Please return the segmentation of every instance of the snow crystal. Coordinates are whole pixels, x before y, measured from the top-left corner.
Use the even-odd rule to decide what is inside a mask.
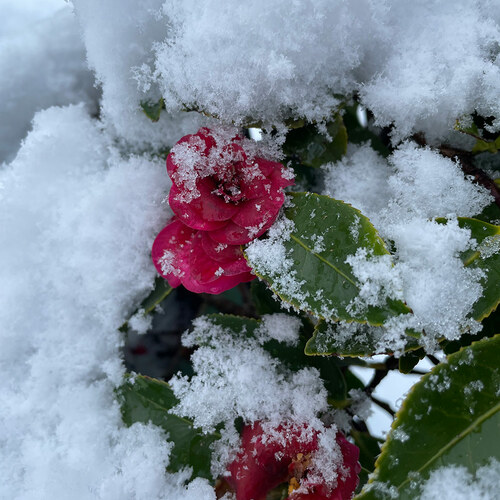
[[[297,280],[293,260],[288,254],[284,242],[290,239],[290,235],[293,231],[295,227],[293,222],[281,215],[269,230],[267,234],[267,238],[262,240],[256,239],[247,246],[245,250],[245,254],[249,262],[251,267],[257,267],[262,270],[262,273],[278,284],[279,289],[286,290],[288,295],[301,304],[310,293],[303,290],[304,281]]]
[[[420,148],[412,143],[404,143],[389,158],[389,162],[394,166],[396,173],[388,178],[388,182],[391,198],[387,212],[382,211],[382,216],[387,222],[398,221],[402,219],[462,216],[460,217],[470,217],[481,212],[484,207],[493,201],[491,196],[484,188],[473,183],[466,179],[458,164],[451,159],[445,158],[428,148]]]
[[[333,164],[329,163],[322,168],[325,172],[324,189],[324,194],[349,203],[358,209],[370,219],[384,208],[391,197],[387,180],[393,170],[387,166],[387,161],[367,144],[360,146],[349,144],[348,153],[342,160]]]
[[[500,485],[500,462],[492,458],[488,464],[478,468],[474,475],[469,472],[466,467],[455,465],[444,466],[437,469],[432,472],[428,480],[424,483],[420,498],[422,500],[470,500],[474,499],[489,500],[494,500],[498,498],[498,493]]]
[[[270,339],[274,339],[289,345],[297,345],[299,338],[299,331],[302,325],[301,320],[297,317],[282,313],[276,313],[274,314],[263,315],[261,319],[261,325],[256,333],[257,338],[261,344]]]
[[[1,29],[7,30],[4,36],[0,36],[0,125],[0,162],[12,160],[29,128],[35,112],[53,105],[63,105],[85,101],[93,113],[97,112],[97,92],[94,86],[94,77],[86,66],[84,47],[80,38],[79,27],[70,7],[59,1],[59,11],[53,1],[42,7],[43,2],[30,14],[26,12],[28,5],[21,3],[2,0],[0,4],[2,15]],[[17,10],[17,17],[13,17],[9,24],[10,14]]]
[[[351,265],[353,274],[356,278],[360,289],[358,294],[348,307],[355,313],[359,313],[365,310],[369,306],[383,306],[387,303],[387,298],[398,300],[403,300],[402,287],[402,280],[397,270],[393,267],[391,255],[368,256],[368,251],[364,248],[359,248],[355,255],[351,255],[347,257],[345,262]]]
[[[115,132],[118,137],[137,150],[152,148],[160,150],[171,146],[184,135],[196,132],[201,122],[200,116],[196,113],[183,113],[176,115],[161,113],[159,122],[154,123],[141,111],[140,102],[157,102],[161,96],[157,88],[153,88],[143,91],[136,80],[136,67],[153,60],[153,46],[163,40],[169,31],[168,23],[158,14],[164,0],[144,0],[139,4],[134,0],[115,0],[103,2],[99,0],[72,0],[77,16],[82,26],[89,66],[95,71],[97,79],[102,86],[101,114],[108,130]]]
[[[378,60],[378,73],[361,88],[361,98],[364,105],[374,112],[376,124],[385,125],[395,124],[395,138],[405,137],[416,131],[422,131],[431,139],[443,138],[452,129],[456,119],[477,110],[479,114],[499,116],[499,102],[493,97],[499,93],[500,71],[498,56],[498,45],[500,38],[499,20],[492,17],[491,11],[498,11],[498,2],[471,2],[463,0],[453,3],[452,8],[449,2],[436,3],[431,1],[411,2],[391,1],[385,22],[389,30],[393,45],[390,49],[385,45],[381,48],[383,61]]]
[[[373,412],[372,407],[372,403],[369,396],[363,390],[359,389],[349,389],[348,395],[351,400],[350,410],[351,410],[353,414],[360,418],[361,420],[366,421],[370,416]]]
[[[168,209],[161,202],[169,185],[162,163],[142,156],[123,159],[113,147],[109,138],[79,105],[65,108],[52,108],[36,115],[32,129],[14,161],[1,172],[0,225],[2,229],[2,244],[0,248],[0,324],[2,377],[0,381],[0,441],[1,445],[0,474],[7,479],[0,484],[0,497],[9,499],[70,498],[77,500],[94,498],[143,500],[175,498],[215,500],[207,481],[185,488],[182,483],[188,476],[164,475],[170,448],[159,428],[137,424],[125,429],[113,389],[121,383],[124,370],[120,355],[121,337],[117,329],[152,288],[155,272],[149,257],[149,250],[155,235],[169,217]]]
[[[477,332],[481,326],[468,317],[473,305],[482,294],[480,279],[484,276],[482,270],[464,267],[459,254],[475,246],[469,230],[459,228],[455,216],[470,217],[475,215],[492,201],[488,192],[465,177],[458,164],[427,148],[420,148],[411,143],[404,143],[385,161],[367,145],[351,148],[346,158],[339,162],[325,166],[325,193],[351,204],[369,217],[384,239],[393,245],[395,268],[388,268],[381,274],[395,280],[391,288],[398,290],[414,314],[394,319],[387,327],[387,333],[391,330],[395,340],[400,339],[402,327],[426,331],[422,341],[430,351],[435,348],[435,339],[444,337],[455,340],[465,331]],[[363,262],[361,254],[355,261],[359,274],[364,269],[368,297],[373,290],[372,300],[376,300],[377,280],[378,272],[369,268],[370,257]],[[449,217],[447,224],[439,224],[431,219],[435,217]],[[380,345],[389,345],[390,333]],[[377,196],[370,195],[371,185]]]
[[[164,98],[168,110],[198,109],[226,120],[239,122],[257,120],[276,122],[291,115],[319,121],[332,114],[341,102],[335,96],[359,93],[363,104],[375,113],[376,122],[382,125],[395,124],[394,138],[406,137],[421,129],[432,139],[445,136],[458,118],[476,110],[486,116],[499,115],[498,99],[499,83],[498,45],[500,38],[499,19],[492,15],[496,8],[487,2],[475,3],[464,0],[455,1],[451,10],[447,2],[378,1],[358,0],[350,2],[319,0],[312,5],[308,2],[275,1],[271,5],[263,0],[231,6],[218,0],[200,3],[195,1],[151,0],[139,11],[132,2],[87,2],[88,7],[80,0],[75,0],[85,27],[90,56],[109,90],[119,82],[103,64],[106,55],[97,56],[96,44],[117,50],[114,72],[128,82],[119,89],[121,100],[131,102],[141,90]],[[123,51],[124,34],[134,43],[134,50]],[[111,15],[120,17],[120,22],[110,23]],[[96,30],[98,26],[107,28],[106,35]],[[111,94],[106,97],[110,109]]]
[[[481,259],[487,259],[500,252],[500,235],[491,236],[487,237],[480,243],[476,249],[480,253]]]
[[[391,435],[392,439],[403,442],[407,441],[409,439],[409,435],[404,431],[402,426],[400,426],[392,430]]]
[[[297,372],[291,372],[264,350],[257,339],[246,336],[244,332],[234,332],[214,324],[209,317],[200,317],[193,322],[194,330],[183,337],[183,343],[188,346],[192,346],[196,339],[203,339],[203,345],[194,352],[191,358],[195,374],[189,382],[187,378],[176,376],[169,382],[180,401],[174,412],[180,415],[193,418],[195,425],[207,432],[212,432],[220,422],[232,423],[236,417],[241,416],[246,423],[258,420],[268,420],[277,425],[284,420],[291,419],[302,422],[314,422],[318,412],[325,411],[327,407],[325,390],[316,369],[305,368]]]
[[[152,324],[153,316],[144,314],[144,309],[139,309],[139,311],[131,317],[128,321],[128,326],[135,332],[140,334],[144,334],[150,329]]]
[[[470,381],[465,387],[464,385],[464,393],[467,397],[471,395],[475,392],[482,391],[484,388],[484,383],[480,380]]]

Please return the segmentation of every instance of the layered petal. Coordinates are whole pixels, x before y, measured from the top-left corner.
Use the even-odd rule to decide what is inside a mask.
[[[212,193],[208,181],[198,183],[197,187],[201,195],[188,202],[182,200],[182,192],[176,185],[172,185],[169,196],[169,203],[171,208],[182,221],[185,224],[192,228],[207,231],[218,229],[225,226],[230,218],[238,212],[237,206],[229,204]]]
[[[192,250],[192,241],[196,231],[183,224],[179,219],[173,218],[167,225],[158,235],[153,243],[152,252],[152,259],[155,266],[160,275],[164,277],[169,282],[170,286],[175,287],[179,286],[184,278],[188,275],[190,266],[189,261],[190,254]]]
[[[178,218],[174,217],[155,239],[152,250],[152,260],[157,270],[169,283],[174,288],[181,284],[187,289],[196,293],[205,293],[218,294],[233,287],[242,282],[248,282],[255,278],[247,264],[239,246],[232,247],[226,246],[218,253],[215,244],[205,232],[196,230],[188,227]]]
[[[338,465],[338,481],[335,487],[325,484],[313,484],[308,478],[308,468],[318,447],[318,432],[308,427],[307,424],[298,425],[290,423],[266,430],[259,421],[253,424],[244,428],[241,438],[241,451],[228,468],[229,476],[226,480],[236,493],[236,500],[264,500],[271,489],[289,480],[297,489],[291,492],[287,500],[350,500],[356,488],[361,467],[358,462],[359,450],[356,446],[348,442],[341,433],[337,432],[335,440],[341,450],[342,458]]]

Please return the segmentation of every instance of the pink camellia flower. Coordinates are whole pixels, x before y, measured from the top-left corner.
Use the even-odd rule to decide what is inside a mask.
[[[152,260],[157,270],[169,283],[173,288],[183,284],[186,289],[196,293],[203,293],[217,294],[234,287],[239,283],[253,280],[256,276],[251,273],[241,250],[240,246],[217,243],[209,237],[208,232],[192,229],[183,223],[175,216],[169,223],[158,235],[154,242],[152,249]]]
[[[312,480],[308,475],[312,457],[319,447],[318,432],[304,425],[297,429],[289,425],[276,427],[271,433],[265,432],[260,422],[256,422],[251,426],[245,426],[242,435],[242,450],[228,468],[230,475],[226,480],[236,493],[236,500],[265,500],[267,494],[270,490],[287,481],[289,482],[289,496],[287,500],[351,500],[358,483],[358,475],[361,469],[359,462],[359,449],[345,438],[342,433],[337,432],[335,439],[342,455],[342,463],[338,465],[336,487],[318,482],[318,476],[312,473]]]
[[[226,480],[236,493],[236,500],[265,500],[268,491],[289,480],[289,496],[287,500],[351,500],[358,483],[358,475],[361,469],[359,462],[359,448],[351,443],[338,431],[335,437],[343,459],[337,470],[337,485],[333,488],[326,484],[318,484],[308,478],[308,470],[312,456],[319,446],[318,432],[304,425],[299,428],[288,425],[280,426],[266,433],[260,422],[254,422],[252,426],[247,426],[243,429],[241,446],[242,450],[228,468],[230,475]]]
[[[169,205],[182,222],[193,229],[209,231],[209,235],[215,242],[231,245],[239,245],[247,243],[263,234],[274,222],[284,201],[283,188],[293,184],[293,172],[279,163],[257,157],[249,151],[250,147],[245,148],[246,140],[223,131],[213,131],[202,127],[196,134],[184,136],[173,148],[167,158],[167,170],[173,184],[169,196]]]

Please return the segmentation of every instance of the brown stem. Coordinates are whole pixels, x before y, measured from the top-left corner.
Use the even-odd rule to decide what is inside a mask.
[[[437,359],[434,355],[428,354],[427,356],[430,361],[435,365],[441,364],[440,363],[439,359]]]
[[[370,399],[377,405],[383,409],[393,417],[395,416],[395,411],[391,408],[389,404],[382,401],[372,395],[370,395]]]

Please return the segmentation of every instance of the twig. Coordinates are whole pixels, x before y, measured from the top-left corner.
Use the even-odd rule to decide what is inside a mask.
[[[427,356],[430,361],[435,365],[441,364],[440,363],[439,359],[437,359],[434,355],[428,354]]]
[[[389,404],[382,401],[372,395],[370,395],[370,399],[377,405],[383,409],[388,413],[394,418],[395,414],[395,411],[391,408]]]

